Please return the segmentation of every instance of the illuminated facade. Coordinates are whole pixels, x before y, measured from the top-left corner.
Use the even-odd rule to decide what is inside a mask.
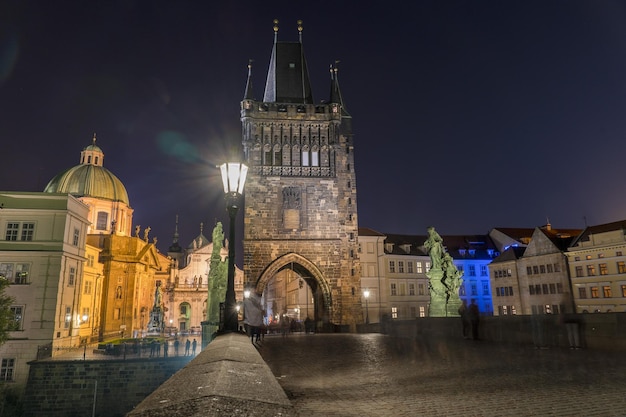
[[[66,194],[15,192],[1,192],[0,197],[0,229],[2,236],[0,243],[0,274],[11,283],[6,292],[14,301],[11,307],[14,317],[10,329],[8,341],[0,346],[0,380],[11,381],[19,385],[25,385],[28,377],[28,362],[36,359],[60,354],[70,347],[79,345],[84,330],[88,331],[81,314],[81,291],[84,285],[86,253],[94,254],[98,251],[91,248],[86,251],[86,240],[89,223],[87,206],[74,197]],[[88,272],[90,276],[99,273],[96,267]]]
[[[626,312],[626,220],[615,222],[588,227],[576,239],[565,254],[568,258],[569,272],[571,279],[575,307],[577,313],[614,312]]]

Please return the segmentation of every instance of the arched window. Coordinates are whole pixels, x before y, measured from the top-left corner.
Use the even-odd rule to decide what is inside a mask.
[[[303,147],[302,152],[301,166],[306,167],[306,166],[310,166],[310,161],[309,148],[307,147]]]
[[[97,213],[96,229],[99,230],[105,230],[107,229],[108,221],[108,213],[106,212],[101,211]]]
[[[320,166],[319,159],[319,151],[317,147],[318,146],[314,146],[311,152],[311,166],[317,167]]]

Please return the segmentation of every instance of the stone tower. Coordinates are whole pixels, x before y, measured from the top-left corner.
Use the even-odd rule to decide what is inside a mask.
[[[258,102],[253,95],[250,64],[244,98],[241,104],[241,115],[244,157],[249,169],[245,190],[244,241],[244,274],[247,284],[261,294],[275,275],[287,269],[298,275],[300,285],[307,284],[314,300],[315,322],[326,331],[340,325],[353,331],[357,323],[363,322],[358,253],[357,201],[351,118],[345,108],[340,91],[336,65],[330,68],[330,98],[314,104],[302,40],[302,22],[298,21],[298,42],[278,42],[278,21],[274,21],[274,39],[263,100]]]

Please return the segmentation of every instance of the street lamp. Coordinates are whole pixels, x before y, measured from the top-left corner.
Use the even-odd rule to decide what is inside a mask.
[[[366,303],[366,318],[365,323],[368,324],[369,324],[369,317],[368,304],[368,300],[370,293],[367,289],[363,293]]]
[[[221,174],[230,222],[229,229],[228,260],[228,278],[225,302],[224,319],[224,326],[223,330],[226,332],[236,332],[238,329],[238,321],[237,313],[235,309],[236,303],[234,284],[235,266],[235,218],[238,211],[248,169],[245,164],[234,162],[229,162],[219,166]]]

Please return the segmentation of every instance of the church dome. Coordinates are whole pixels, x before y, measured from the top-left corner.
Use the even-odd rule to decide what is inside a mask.
[[[80,165],[75,166],[64,171],[54,177],[45,188],[43,192],[54,193],[69,193],[76,197],[91,197],[113,201],[118,201],[129,205],[129,200],[127,192],[122,182],[113,174],[103,166],[104,152],[95,144],[96,140],[95,135],[92,144],[84,148],[81,154],[81,158]]]

